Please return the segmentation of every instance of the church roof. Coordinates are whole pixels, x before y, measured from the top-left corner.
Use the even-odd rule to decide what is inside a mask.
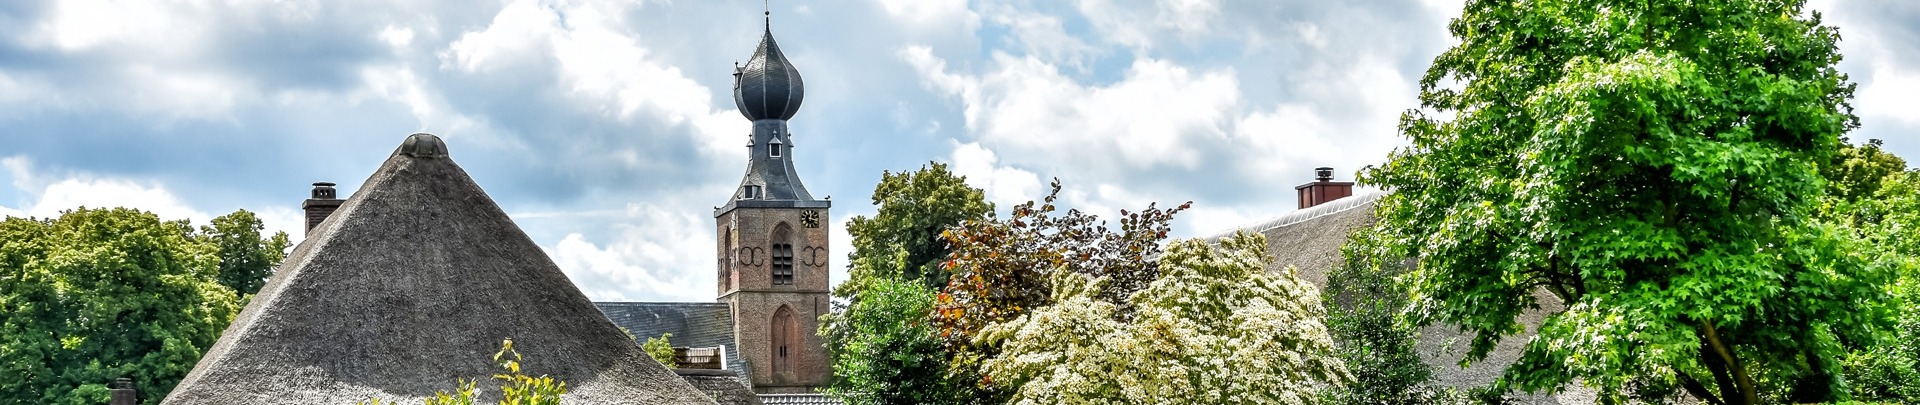
[[[595,302],[596,306],[616,325],[632,333],[639,342],[666,333],[672,334],[669,340],[675,347],[725,347],[725,367],[729,370],[744,375],[747,366],[739,355],[733,328],[733,321],[729,306],[725,303],[677,302]]]
[[[416,134],[409,138],[354,194],[297,248],[163,404],[346,404],[370,398],[416,404],[439,390],[452,390],[461,378],[477,380],[484,399],[498,392],[492,357],[504,338],[513,338],[527,374],[553,376],[569,385],[568,404],[713,404],[711,400],[642,352],[619,331],[446,153],[445,143],[432,135]]]
[[[771,34],[769,19],[760,43],[746,65],[736,68],[734,92],[737,108],[750,120],[776,119],[789,120],[796,114],[804,98],[804,84],[798,71],[784,56]]]

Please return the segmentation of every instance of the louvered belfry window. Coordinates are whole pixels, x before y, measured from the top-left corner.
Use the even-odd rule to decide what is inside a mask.
[[[793,262],[794,254],[792,246],[789,241],[791,229],[789,225],[783,222],[776,226],[771,239],[772,243],[770,251],[771,282],[775,285],[792,285],[794,281]]]
[[[776,285],[789,285],[793,284],[793,250],[791,244],[774,244],[771,249],[772,283]]]

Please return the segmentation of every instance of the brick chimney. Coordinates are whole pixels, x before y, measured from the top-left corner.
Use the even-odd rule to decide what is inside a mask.
[[[302,205],[306,218],[306,233],[310,235],[313,229],[321,223],[344,202],[336,197],[335,183],[328,182],[315,182],[312,190],[310,199],[305,200]]]
[[[1333,182],[1333,167],[1320,167],[1315,169],[1317,181],[1297,186],[1299,208],[1303,209],[1315,206],[1352,195],[1354,182]]]

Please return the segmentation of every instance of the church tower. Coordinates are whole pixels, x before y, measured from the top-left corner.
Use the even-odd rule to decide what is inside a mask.
[[[738,109],[754,125],[746,144],[749,158],[745,177],[725,205],[716,209],[718,300],[730,305],[740,354],[747,362],[754,391],[761,393],[815,393],[828,382],[832,371],[823,339],[818,334],[818,317],[828,311],[829,299],[827,222],[830,201],[816,199],[808,193],[794,169],[794,140],[787,125],[802,103],[804,88],[798,72],[783,55],[771,35],[769,20],[761,41],[748,63],[735,67],[734,96]]]

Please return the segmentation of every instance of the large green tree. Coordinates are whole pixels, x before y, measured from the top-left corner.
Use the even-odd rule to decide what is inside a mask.
[[[849,256],[851,267],[858,272],[850,277],[858,279],[870,276],[875,272],[894,273],[909,279],[920,280],[927,288],[936,290],[946,285],[947,273],[940,265],[951,249],[941,235],[945,230],[969,220],[983,220],[993,214],[994,206],[985,200],[983,191],[967,185],[964,176],[956,176],[943,163],[931,162],[917,170],[897,173],[884,171],[872,194],[872,202],[878,208],[873,217],[855,216],[847,226],[854,250]]]
[[[214,218],[209,225],[201,226],[202,236],[216,247],[219,260],[219,281],[240,295],[245,296],[257,293],[282,260],[290,243],[288,236],[283,232],[275,232],[271,237],[263,238],[261,233],[264,228],[263,222],[253,213],[243,209],[226,215]]]
[[[1882,149],[1880,140],[1870,140],[1862,144],[1846,146],[1822,171],[1828,182],[1828,195],[1822,198],[1818,218],[1848,231],[1846,235],[1857,238],[1862,253],[1872,257],[1875,264],[1892,268],[1898,276],[1896,281],[1885,285],[1898,303],[1897,327],[1884,335],[1880,345],[1855,351],[1847,360],[1848,383],[1857,399],[1920,404],[1920,239],[1914,236],[1920,234],[1920,170],[1908,170],[1905,160]]]
[[[1795,386],[1828,393],[1838,386],[1835,362],[1848,346],[1868,341],[1887,323],[1886,272],[1870,266],[1832,228],[1809,223],[1811,203],[1824,192],[1819,167],[1840,148],[1840,136],[1858,124],[1849,104],[1854,86],[1836,69],[1838,34],[1796,0],[1535,0],[1472,0],[1448,28],[1460,42],[1439,56],[1421,81],[1421,107],[1404,114],[1399,130],[1411,141],[1381,166],[1364,169],[1360,181],[1392,190],[1377,205],[1379,241],[1368,257],[1413,257],[1412,285],[1420,322],[1444,321],[1472,333],[1468,358],[1482,358],[1498,339],[1523,332],[1515,316],[1540,305],[1533,292],[1546,290],[1566,308],[1548,317],[1495,388],[1553,392],[1577,380],[1602,389],[1605,401],[1619,401],[1628,382],[1674,384],[1710,404],[1751,404]]]
[[[849,404],[917,404],[960,403],[973,396],[969,379],[949,376],[947,357],[929,323],[935,291],[947,281],[947,272],[938,264],[949,254],[949,247],[940,236],[946,229],[967,221],[989,218],[993,209],[981,190],[965,185],[965,178],[951,173],[944,164],[934,162],[912,172],[884,172],[871,197],[878,210],[873,217],[857,216],[847,225],[854,249],[850,256],[850,278],[835,288],[836,311],[823,317],[821,333],[829,339],[836,378],[828,390]]]
[[[79,208],[50,219],[8,218],[0,222],[0,314],[0,379],[0,404],[98,404],[108,402],[107,384],[119,377],[129,377],[137,384],[144,402],[162,399],[193,366],[231,320],[237,309],[237,295],[218,281],[218,249],[195,235],[187,221],[163,221],[150,213],[125,208],[105,209]]]

